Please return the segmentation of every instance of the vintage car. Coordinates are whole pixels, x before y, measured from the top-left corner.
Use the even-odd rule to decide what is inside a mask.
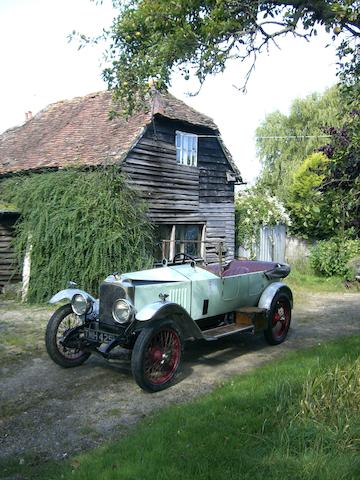
[[[46,332],[46,346],[51,359],[63,367],[72,367],[80,365],[94,352],[110,359],[115,346],[131,349],[131,364],[133,376],[140,387],[149,391],[159,391],[171,385],[179,369],[184,342],[190,340],[214,341],[225,336],[242,332],[255,333],[263,331],[268,344],[280,344],[286,337],[290,326],[293,297],[290,288],[279,280],[289,275],[290,267],[285,264],[245,260],[233,260],[226,264],[201,264],[185,253],[176,255],[171,263],[164,261],[162,266],[147,270],[122,274],[114,273],[108,276],[100,286],[100,298],[96,299],[88,293],[79,289],[71,281],[68,289],[59,292],[51,298],[50,303],[66,302],[50,318]]]

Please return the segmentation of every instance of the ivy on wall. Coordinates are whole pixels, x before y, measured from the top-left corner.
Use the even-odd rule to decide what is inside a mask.
[[[79,287],[97,295],[99,284],[109,273],[133,271],[149,267],[152,263],[152,226],[146,218],[146,205],[139,200],[137,193],[128,186],[124,177],[115,166],[94,170],[81,170],[73,169],[14,177],[2,181],[0,185],[0,199],[14,203],[23,215],[16,227],[15,249],[21,259],[31,238],[32,245],[30,286],[27,301],[34,303],[46,301],[57,291],[66,287],[67,281],[72,280],[78,283]]]

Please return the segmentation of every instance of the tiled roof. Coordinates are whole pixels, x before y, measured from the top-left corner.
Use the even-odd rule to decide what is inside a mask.
[[[123,117],[118,116],[110,120],[109,115],[112,105],[112,97],[111,92],[99,92],[67,101],[63,101],[52,104],[40,112],[22,126],[7,130],[0,137],[0,175],[21,171],[81,165],[91,166],[122,161],[128,152],[140,136],[155,114],[212,129],[218,133],[218,129],[212,119],[196,111],[181,101],[169,94],[157,95],[149,112],[140,112],[133,115],[127,120]],[[229,160],[238,173],[236,168],[230,156]]]

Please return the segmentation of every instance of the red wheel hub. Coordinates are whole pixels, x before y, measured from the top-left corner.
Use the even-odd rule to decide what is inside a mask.
[[[162,350],[160,348],[156,347],[151,351],[150,350],[150,355],[153,362],[158,362],[162,360],[163,354]]]
[[[284,301],[280,300],[276,304],[275,309],[272,320],[272,328],[274,337],[279,341],[286,333],[289,326],[290,318],[290,312],[288,304]]]

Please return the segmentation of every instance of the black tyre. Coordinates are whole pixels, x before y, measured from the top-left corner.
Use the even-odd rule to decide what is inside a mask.
[[[81,323],[79,317],[74,313],[70,304],[66,304],[54,312],[48,323],[45,336],[45,341],[47,352],[53,361],[64,368],[75,367],[80,365],[87,360],[90,355],[90,352],[84,352],[76,348],[65,348],[60,342],[66,332],[71,329],[77,326]]]
[[[288,333],[291,321],[291,304],[289,298],[285,295],[280,293],[274,297],[271,306],[268,317],[268,327],[264,332],[265,338],[269,344],[274,345],[282,343],[285,339]]]
[[[173,383],[180,366],[182,350],[182,342],[181,335],[173,321],[165,320],[152,327],[144,328],[140,333],[135,343],[131,359],[132,372],[135,380],[142,389],[152,392],[160,391],[168,387]]]

